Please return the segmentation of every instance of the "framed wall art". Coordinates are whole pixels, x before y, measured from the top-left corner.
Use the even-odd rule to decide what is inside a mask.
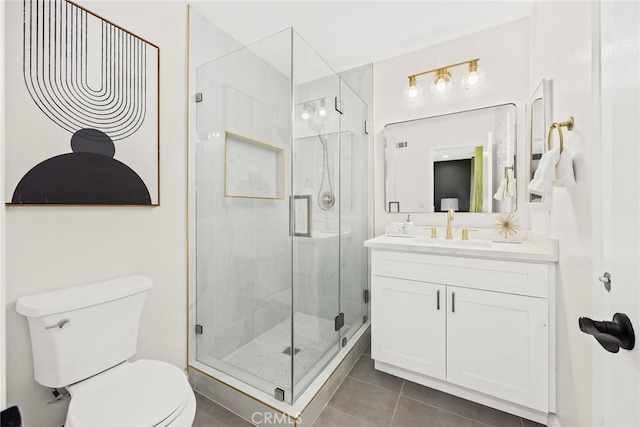
[[[159,205],[159,48],[152,43],[74,3],[64,0],[26,0],[7,3],[6,16],[6,101],[6,203],[12,205]]]

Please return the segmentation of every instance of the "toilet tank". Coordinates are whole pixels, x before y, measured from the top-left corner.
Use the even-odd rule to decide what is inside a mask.
[[[119,364],[135,354],[136,350],[139,321],[146,294],[152,288],[152,280],[148,277],[140,275],[126,277],[58,290],[19,298],[16,307],[17,312],[27,317],[30,331],[34,366],[34,377],[37,382],[48,387],[61,387],[80,381]]]

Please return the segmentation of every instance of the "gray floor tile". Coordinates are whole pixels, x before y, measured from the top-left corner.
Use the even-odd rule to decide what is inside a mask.
[[[522,419],[523,423],[523,427],[545,427],[545,425],[543,424],[536,423],[536,422],[525,419]]]
[[[389,390],[394,392],[399,393],[402,387],[403,379],[394,376],[374,369],[374,361],[367,355],[362,354],[349,373],[349,376],[359,379],[366,382]]]
[[[401,393],[407,397],[454,413],[466,418],[472,419],[494,427],[522,427],[522,423],[519,417],[463,399],[408,381],[406,381]]]
[[[401,396],[392,422],[392,427],[487,427],[481,424],[435,407],[427,405],[405,397]]]
[[[326,406],[312,427],[371,427],[372,425],[329,406]]]
[[[230,411],[196,392],[197,407],[193,427],[210,427],[214,426],[219,427],[250,427],[253,425]]]
[[[328,405],[354,417],[367,422],[376,426],[382,426],[386,427],[390,424],[394,409],[399,398],[399,394],[358,380],[351,377],[347,377],[336,392],[329,402]]]

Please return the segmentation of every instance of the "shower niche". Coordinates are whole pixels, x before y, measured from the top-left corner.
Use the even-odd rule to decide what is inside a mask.
[[[372,146],[364,130],[369,106],[291,28],[195,67],[195,134],[191,168],[192,242],[195,297],[195,353],[189,358],[287,403],[293,403],[353,337],[368,325],[368,306],[364,297],[368,288],[368,255],[362,243],[372,236]]]

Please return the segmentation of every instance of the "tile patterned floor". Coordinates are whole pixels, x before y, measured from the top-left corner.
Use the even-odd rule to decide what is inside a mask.
[[[541,427],[542,425],[527,420],[416,384],[376,370],[368,350],[360,358],[314,423],[313,427],[369,427],[374,426],[393,427]],[[229,411],[197,394],[198,406],[194,427],[225,426],[251,426],[251,424]]]
[[[224,358],[224,361],[282,388],[288,390],[291,379],[291,356],[283,353],[286,348],[291,346],[291,318],[283,321],[271,329],[238,349]],[[331,346],[337,347],[338,340],[333,321],[301,313],[296,313],[294,319],[296,327],[295,340],[295,347],[300,350],[295,356],[294,360],[295,366],[295,383],[299,381],[301,377],[311,370],[324,355]]]

